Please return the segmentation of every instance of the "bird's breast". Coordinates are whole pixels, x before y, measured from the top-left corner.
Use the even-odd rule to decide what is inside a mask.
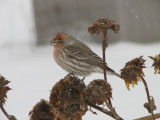
[[[60,59],[60,50],[57,46],[55,49],[54,47],[54,53],[53,51],[54,54],[53,55],[55,60],[59,65],[59,59],[60,61],[59,57]]]

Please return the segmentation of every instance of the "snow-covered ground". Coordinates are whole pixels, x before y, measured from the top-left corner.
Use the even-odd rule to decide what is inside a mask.
[[[29,48],[18,49],[20,48],[5,48],[0,50],[0,73],[10,81],[9,86],[13,89],[7,93],[8,98],[4,107],[5,107],[8,113],[15,115],[18,120],[28,120],[29,118],[28,114],[32,107],[43,98],[44,99],[49,100],[50,91],[53,85],[66,75],[67,73],[63,70],[54,62],[52,53],[53,49],[50,45],[45,47]],[[119,42],[121,43],[111,44],[107,49],[106,53],[108,66],[115,70],[118,74],[124,66],[126,62],[136,57],[143,55],[146,60],[146,66],[149,68],[145,68],[144,71],[146,77],[145,78],[148,84],[151,96],[154,96],[155,102],[157,106],[155,113],[160,112],[160,74],[154,75],[154,71],[152,66],[152,60],[147,56],[154,56],[160,53],[160,43],[148,44],[141,44],[129,43]],[[126,120],[129,120],[147,115],[149,115],[147,111],[143,106],[144,103],[147,102],[147,99],[144,87],[141,81],[133,89],[130,85],[131,91],[128,91],[123,80],[113,76],[108,76],[108,79],[113,89],[113,105],[116,109],[117,113]],[[84,120],[88,120],[107,119],[111,120],[111,118],[102,113],[98,112],[93,109],[95,111],[99,114],[95,115],[88,111],[84,117]],[[103,78],[103,74],[93,74],[85,79],[86,84],[87,84],[94,79]],[[95,52],[101,56],[101,46],[93,45],[89,45]],[[5,116],[4,116],[0,110],[0,120],[7,120]]]

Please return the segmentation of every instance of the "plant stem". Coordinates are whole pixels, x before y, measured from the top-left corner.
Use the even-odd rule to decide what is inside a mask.
[[[102,30],[102,37],[103,35],[102,45],[103,59],[104,74],[104,79],[107,83],[107,79],[106,66],[106,56],[105,55],[106,47],[107,43],[106,45],[107,41],[107,30]],[[108,101],[110,102],[109,104],[107,100],[106,102],[106,100],[102,94],[100,93],[104,100],[108,108],[109,108],[113,115],[116,120],[119,120],[120,119],[119,115],[118,117],[112,106],[111,100]]]
[[[103,30],[102,33],[103,36],[102,45],[103,58],[103,62],[104,72],[104,78],[107,82],[106,66],[106,61],[105,56],[106,44],[107,36],[106,38],[107,34],[107,30]]]
[[[117,115],[112,107],[108,102],[106,99],[105,102],[108,108],[109,108],[113,115],[116,120],[119,120],[121,118],[118,116]]]
[[[105,109],[93,104],[88,101],[86,101],[87,104],[96,109],[100,111],[109,116],[113,118],[115,118],[112,113],[113,112],[106,110],[108,109]],[[119,117],[120,120],[123,120],[123,118]]]
[[[150,116],[147,116],[135,119],[136,120],[152,120],[153,119],[152,115],[148,115]],[[156,113],[158,114],[154,114],[155,119],[160,118],[160,113]]]
[[[145,87],[146,92],[147,96],[147,98],[150,105],[151,103],[149,92],[148,86],[145,80],[142,76],[140,73],[140,75],[141,79]],[[151,112],[153,120],[155,120],[154,113],[153,115],[153,110],[151,110]]]
[[[10,117],[6,111],[3,106],[0,106],[1,109],[5,116],[10,120]]]
[[[110,117],[114,118],[111,112],[106,109],[100,107],[96,105],[91,103],[88,101],[86,101],[87,104],[92,107],[104,113],[105,114],[109,115]]]
[[[110,110],[116,120],[120,120],[120,117],[118,116],[113,108],[108,102],[101,92],[102,91],[97,91],[101,96],[106,104],[107,106]]]

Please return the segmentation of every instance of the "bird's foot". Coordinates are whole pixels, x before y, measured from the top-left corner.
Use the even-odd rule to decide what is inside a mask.
[[[77,77],[73,74],[75,73],[71,73],[67,74],[70,75],[74,77]]]
[[[85,78],[85,77],[83,77],[82,80],[83,83]]]

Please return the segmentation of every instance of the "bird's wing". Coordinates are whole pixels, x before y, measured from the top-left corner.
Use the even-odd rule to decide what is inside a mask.
[[[72,45],[68,46],[64,48],[64,52],[67,54],[65,55],[71,59],[77,60],[91,65],[96,66],[102,69],[103,69],[103,60],[95,53],[87,46],[83,46],[84,44],[81,46],[80,44],[79,46],[75,45],[76,46]],[[112,74],[117,74],[113,71],[115,70],[113,70],[107,66],[107,63],[106,65],[107,71],[111,73]]]
[[[66,46],[64,49],[65,54],[66,52],[67,57],[71,57],[69,58],[74,59],[81,60],[83,62],[97,66],[101,67],[99,66],[103,67],[103,63],[102,59],[89,48],[90,47],[84,46],[83,48],[84,43],[83,45],[72,45]]]

